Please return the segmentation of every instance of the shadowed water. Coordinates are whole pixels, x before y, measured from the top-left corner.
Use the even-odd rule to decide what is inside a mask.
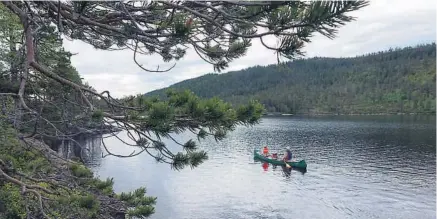
[[[114,177],[116,192],[129,191],[146,185],[149,195],[157,196],[156,212],[152,218],[210,219],[233,218],[313,218],[317,219],[362,218],[413,218],[430,219],[436,217],[435,185],[436,159],[435,116],[337,116],[335,117],[288,117],[264,118],[260,124],[252,128],[239,127],[222,142],[217,143],[210,139],[202,142],[202,148],[208,152],[209,158],[204,164],[194,169],[187,168],[179,172],[172,170],[165,164],[158,164],[146,154],[127,159],[112,157],[100,159],[96,155],[90,166],[101,178]],[[261,163],[253,160],[253,149],[267,144],[271,151],[284,149],[286,145],[291,147],[295,159],[305,159],[308,165],[306,174],[293,170],[287,174],[281,167],[265,166]],[[104,141],[113,152],[128,155],[133,150],[113,138],[109,138]],[[167,141],[170,148],[177,152],[181,148]],[[181,135],[176,138],[186,140],[193,135]],[[126,139],[124,135],[119,136]]]

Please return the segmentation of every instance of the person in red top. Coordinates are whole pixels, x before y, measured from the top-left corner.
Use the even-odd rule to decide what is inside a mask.
[[[263,149],[263,155],[267,157],[269,152],[268,148],[266,145]]]

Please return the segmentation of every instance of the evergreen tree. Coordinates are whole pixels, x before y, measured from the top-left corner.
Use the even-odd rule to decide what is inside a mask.
[[[436,47],[434,43],[412,47],[400,48],[349,58],[324,58],[318,57],[306,59],[301,59],[285,63],[287,69],[277,65],[257,66],[224,74],[209,74],[196,78],[183,81],[173,85],[168,88],[179,90],[189,89],[201,97],[208,98],[216,96],[228,101],[236,106],[246,103],[250,100],[258,100],[265,107],[268,112],[293,113],[365,114],[370,113],[435,113]],[[164,92],[167,88],[146,93],[146,96],[156,96],[165,100]]]
[[[196,167],[207,159],[207,153],[199,150],[196,142],[191,139],[180,143],[171,136],[185,131],[194,132],[199,140],[211,136],[220,141],[238,125],[255,125],[263,112],[263,106],[255,101],[236,107],[217,98],[202,99],[189,92],[167,92],[166,100],[159,100],[138,95],[119,100],[112,97],[108,90],[100,93],[83,83],[69,61],[71,54],[64,52],[61,46],[60,36],[82,41],[102,50],[129,49],[133,51],[134,62],[143,70],[153,72],[165,72],[172,68],[148,69],[136,60],[138,55],[160,54],[164,62],[177,61],[186,54],[186,49],[192,47],[202,59],[211,64],[216,71],[224,70],[232,61],[245,55],[253,39],[260,39],[264,44],[263,37],[274,36],[280,44],[277,48],[265,45],[279,56],[291,59],[303,55],[302,49],[315,32],[334,38],[337,28],[355,19],[347,14],[368,5],[366,1],[309,2],[297,1],[259,2],[253,1],[247,2],[217,1],[205,2],[183,1],[179,2],[167,1],[136,2],[92,1],[2,1],[3,11],[20,24],[17,30],[20,37],[18,51],[22,52],[18,57],[22,64],[18,68],[20,75],[16,88],[0,92],[1,101],[7,103],[12,97],[18,104],[18,111],[24,116],[18,120],[24,125],[13,126],[18,133],[11,134],[9,128],[5,128],[7,138],[26,142],[47,136],[60,140],[70,139],[74,136],[87,131],[89,127],[115,127],[125,131],[134,144],[125,143],[132,152],[129,156],[114,154],[104,146],[105,154],[120,157],[131,157],[146,152],[160,162],[167,163],[177,170],[187,166]],[[110,209],[104,200],[95,200],[89,193],[96,190],[107,195],[113,196],[111,179],[105,182],[95,181],[89,171],[79,164],[68,165],[70,172],[57,172],[58,176],[64,174],[74,174],[66,180],[52,181],[47,172],[38,169],[50,183],[50,190],[37,185],[29,178],[21,179],[24,173],[10,171],[15,168],[4,164],[11,163],[13,167],[23,163],[11,160],[19,155],[23,149],[15,143],[13,148],[3,149],[0,158],[0,186],[5,191],[21,189],[21,194],[13,193],[1,198],[17,197],[16,206],[29,206],[25,195],[30,192],[38,199],[25,214],[29,217],[91,218],[103,218],[114,217],[102,209]],[[127,214],[132,217],[146,217],[153,213],[154,198],[144,197],[145,189],[140,189],[132,193],[115,196],[132,208]],[[65,200],[57,193],[70,179],[81,185]],[[169,150],[161,138],[169,138],[182,147],[179,152]],[[50,150],[38,150],[46,157],[50,157]],[[39,175],[26,168],[22,168],[34,177]],[[31,161],[40,160],[30,155],[26,158]],[[22,215],[22,211],[13,211],[13,216]]]

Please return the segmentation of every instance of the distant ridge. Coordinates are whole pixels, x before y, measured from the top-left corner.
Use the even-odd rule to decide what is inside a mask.
[[[217,96],[236,105],[244,103],[251,99],[256,99],[263,103],[269,112],[275,112],[295,114],[378,114],[407,113],[435,113],[436,82],[436,43],[430,43],[409,47],[392,49],[349,58],[338,58],[318,57],[295,60],[287,63],[283,66],[273,65],[252,67],[223,74],[208,74],[174,84],[169,87],[178,90],[189,89],[201,97],[207,98]],[[147,93],[146,96],[155,96],[164,97],[164,91],[169,88],[164,88]]]

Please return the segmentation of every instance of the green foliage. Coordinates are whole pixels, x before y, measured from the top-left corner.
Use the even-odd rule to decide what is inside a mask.
[[[82,219],[94,218],[104,215],[109,212],[102,212],[102,204],[99,200],[96,194],[104,195],[122,200],[130,207],[129,212],[130,215],[139,217],[148,216],[154,212],[153,206],[156,202],[156,198],[145,196],[146,190],[142,188],[129,193],[123,193],[119,195],[114,194],[113,186],[114,182],[112,178],[102,180],[95,178],[90,170],[81,164],[77,163],[70,165],[68,169],[75,177],[87,177],[79,179],[62,179],[69,182],[72,187],[67,191],[60,187],[53,186],[51,183],[45,182],[36,183],[32,181],[23,181],[29,184],[36,184],[42,187],[55,191],[55,194],[43,194],[52,201],[45,205],[52,218],[84,218]],[[0,157],[6,164],[10,164],[17,170],[31,177],[47,177],[51,174],[54,174],[54,163],[49,163],[42,154],[31,148],[27,148],[22,145],[19,140],[16,131],[0,120]],[[28,198],[24,199],[19,186],[10,183],[0,178],[0,218],[13,219],[18,218],[22,219],[27,218],[25,206],[25,201],[29,204],[31,208],[38,209],[37,202],[28,202],[35,198]],[[66,172],[55,177],[65,177]],[[26,179],[18,177],[18,179],[24,180]],[[80,186],[73,186],[76,184]]]
[[[129,209],[127,213],[127,218],[146,218],[153,214],[155,211],[154,207],[146,205],[147,206],[142,205],[133,209]]]
[[[0,118],[0,159],[7,165],[13,167],[15,171],[22,171],[28,173],[32,173],[37,171],[44,174],[48,172],[51,168],[48,162],[42,158],[42,156],[34,151],[22,147],[17,136],[16,130],[11,128]],[[18,218],[22,219],[26,218],[25,201],[21,193],[21,188],[15,184],[5,181],[0,176],[0,218],[14,219]],[[45,187],[48,185],[40,185]]]
[[[231,130],[237,123],[246,124],[253,124],[257,122],[263,111],[263,106],[254,101],[236,110],[232,107],[232,105],[216,97],[208,99],[200,99],[192,92],[187,90],[179,92],[169,90],[167,93],[168,102],[170,106],[175,108],[175,112],[180,115],[193,119],[203,126],[214,129],[224,128],[227,130]],[[205,134],[203,129],[201,134],[201,136]]]
[[[99,206],[99,202],[91,195],[88,195],[84,196],[73,196],[73,201],[77,201],[79,207],[84,208],[97,210]]]
[[[187,141],[183,146],[184,149],[188,152],[192,152],[196,150],[197,148],[196,142],[191,139]]]
[[[140,138],[137,140],[137,144],[143,146],[152,143],[153,147],[148,147],[154,149],[158,152],[155,157],[157,161],[170,163],[173,169],[179,170],[187,166],[196,167],[207,159],[206,153],[202,151],[197,151],[198,147],[195,141],[190,139],[184,143],[176,142],[184,149],[186,153],[179,152],[175,154],[169,153],[165,144],[161,141],[161,137],[174,139],[170,135],[181,133],[185,131],[190,131],[196,134],[199,141],[208,136],[213,136],[215,140],[219,141],[224,139],[229,131],[233,131],[237,125],[253,125],[257,123],[261,117],[264,111],[264,107],[257,101],[251,101],[247,105],[242,105],[237,108],[217,97],[209,98],[200,98],[189,90],[177,91],[169,89],[165,91],[165,97],[161,99],[142,95],[123,98],[122,102],[129,103],[129,107],[137,107],[143,109],[141,113],[128,112],[129,117],[129,121],[136,125],[141,131],[148,132],[153,132],[159,139],[150,141]]]
[[[98,189],[99,189],[104,193],[102,194],[108,195],[112,195],[114,191],[113,192],[113,187],[114,183],[113,178],[108,178],[104,181],[98,179],[94,179],[94,186]]]
[[[25,209],[24,200],[20,193],[20,188],[11,183],[6,183],[2,185],[0,180],[0,218],[13,219],[25,219],[26,217],[26,213]]]
[[[187,15],[181,14],[179,14],[174,17],[173,29],[174,27],[174,34],[179,37],[187,37],[189,33],[190,29],[186,24],[186,23],[189,18]]]
[[[94,115],[80,120],[70,118],[81,113],[81,106],[76,102],[82,102],[83,100],[80,93],[72,87],[64,85],[56,81],[38,75],[32,79],[28,79],[24,94],[28,106],[37,111],[41,111],[41,115],[45,118],[51,121],[51,126],[41,121],[38,128],[46,130],[50,135],[54,135],[55,130],[52,125],[65,133],[71,132],[78,125],[88,124],[90,127],[96,123],[89,122],[93,119],[98,122],[101,117]],[[0,92],[14,93],[18,93],[20,78],[18,77],[22,71],[23,55],[16,49],[22,47],[22,35],[23,27],[19,19],[16,15],[6,8],[4,4],[0,4]],[[36,60],[63,78],[82,86],[82,81],[77,71],[71,64],[71,60],[72,54],[62,47],[63,40],[58,34],[56,27],[44,24],[40,27],[34,36],[35,42],[39,42],[35,51]],[[21,132],[31,132],[33,128],[25,127],[18,127]],[[23,121],[31,119],[29,115],[25,115],[19,118]],[[49,100],[51,104],[44,104],[42,99]],[[13,120],[18,118],[12,116],[6,119]],[[29,98],[30,94],[40,98]],[[0,100],[3,101],[4,95]],[[39,109],[43,106],[44,110]],[[17,105],[16,100],[13,103]],[[69,122],[63,122],[69,119]]]
[[[147,123],[146,123],[149,129],[153,130],[156,134],[160,135],[164,135],[169,132],[171,131],[171,122],[174,118],[173,108],[172,108],[167,104],[163,102],[157,102],[152,104],[148,112],[148,116]]]
[[[0,70],[4,67],[8,66],[9,68],[9,63],[19,60],[19,58],[16,53],[16,49],[11,51],[11,46],[16,44],[21,36],[19,31],[23,28],[19,22],[19,17],[12,13],[2,4],[0,6]]]
[[[0,124],[0,132],[0,159],[11,164],[14,168],[20,171],[23,170],[28,170],[32,172],[51,173],[52,169],[49,162],[45,158],[31,150],[23,150],[23,148],[16,146],[20,144],[18,139],[16,135],[16,131],[13,129]]]
[[[189,164],[191,168],[194,168],[198,166],[204,162],[208,157],[206,153],[207,152],[201,151],[197,151],[199,152],[191,152],[188,154],[189,160]]]
[[[145,138],[140,138],[136,141],[137,145],[142,146],[146,146],[147,145],[149,141]]]
[[[72,39],[78,39],[99,49],[106,50],[131,48],[130,42],[135,40],[144,55],[155,54],[160,55],[165,62],[181,59],[186,53],[186,49],[192,46],[203,60],[211,64],[218,71],[224,70],[234,60],[245,55],[251,45],[251,40],[266,37],[272,37],[280,43],[275,47],[264,46],[281,56],[291,58],[301,55],[303,47],[315,33],[319,33],[330,38],[334,37],[338,28],[355,19],[349,13],[360,9],[368,5],[368,1],[356,0],[358,1],[287,1],[242,3],[238,2],[230,4],[226,2],[204,3],[179,2],[181,3],[157,1],[145,8],[140,5],[120,4],[112,2],[98,1],[80,3],[64,1],[60,10],[70,13],[77,10],[78,4],[87,6],[73,16],[85,16],[86,20],[61,18],[61,23],[56,16],[42,16],[38,21],[34,21],[36,26],[41,27],[46,34],[37,37],[42,40],[49,39],[59,36],[60,31],[66,37]],[[27,5],[13,3],[18,10],[31,10],[43,15],[49,14],[56,10],[31,0]],[[114,16],[114,13],[128,15],[132,18],[127,21],[125,16]]]
[[[102,121],[104,116],[103,115],[103,111],[99,110],[95,110],[97,111],[94,111],[91,117],[94,122],[100,122]]]
[[[165,91],[169,89],[176,91],[188,89],[203,98],[219,97],[237,106],[237,118],[248,123],[258,120],[256,116],[248,116],[253,112],[258,116],[263,105],[267,112],[296,113],[364,114],[371,113],[435,113],[436,83],[436,47],[434,43],[412,47],[400,48],[349,58],[322,58],[318,57],[298,60],[280,65],[257,66],[242,70],[223,74],[209,74],[175,84],[165,89],[158,90],[148,93],[146,97],[159,97],[165,99]],[[249,102],[249,106],[240,106]],[[192,109],[199,106],[193,104]],[[257,99],[259,103],[252,101]]]
[[[219,141],[224,139],[229,131],[233,131],[237,125],[253,125],[257,123],[261,117],[264,110],[263,105],[254,100],[245,105],[242,105],[237,108],[219,98],[215,97],[204,99],[198,97],[192,92],[188,90],[178,91],[170,89],[165,91],[166,96],[160,100],[157,98],[152,98],[141,96],[127,98],[122,101],[131,103],[130,107],[144,107],[144,111],[141,115],[128,117],[144,131],[149,131],[153,132],[159,137],[170,137],[173,133],[177,134],[186,131],[194,132],[197,136],[198,140],[203,139],[208,136],[213,136],[215,140]],[[190,139],[184,143],[176,142],[182,146],[186,153],[168,154],[164,143],[159,140],[153,142],[153,146],[158,152],[155,158],[159,161],[166,160],[163,153],[167,153],[171,158],[171,162],[172,168],[178,170],[187,166],[196,167],[207,159],[206,153],[202,151],[197,151],[198,146],[194,141]]]
[[[239,120],[249,124],[256,124],[259,120],[261,116],[264,112],[265,110],[262,104],[257,101],[250,101],[250,103],[248,105],[244,106],[240,106],[237,111],[237,115]]]
[[[93,195],[89,194],[82,194],[78,192],[75,193],[65,197],[59,197],[58,200],[60,205],[66,205],[70,207],[70,211],[74,212],[78,212],[76,214],[83,218],[95,218],[98,216],[99,206],[100,208],[100,203]]]
[[[87,168],[83,165],[81,164],[75,163],[71,165],[70,164],[70,169],[73,175],[77,177],[88,178],[93,177],[93,173]]]
[[[204,139],[207,135],[207,133],[204,129],[200,129],[197,135],[198,140],[200,141],[200,139]]]
[[[128,218],[146,218],[152,214],[153,214],[155,210],[153,206],[151,206],[156,204],[156,197],[153,197],[145,196],[146,192],[146,188],[142,187],[139,188],[132,192],[126,193],[123,192],[118,195],[117,194],[117,198],[127,203],[131,209],[129,209],[128,214]]]
[[[198,166],[208,159],[206,152],[202,151],[191,151],[185,154],[181,152],[179,152],[174,156],[172,165],[171,167],[176,170],[180,170],[184,168],[185,166],[189,166],[192,168],[194,168]]]
[[[8,39],[6,43],[0,42],[0,86],[6,90],[17,92],[17,77],[22,69],[23,56],[15,50],[22,44],[19,39],[24,30],[14,14],[21,10],[35,12],[32,16],[33,26],[38,28],[32,36],[35,43],[35,61],[50,69],[54,74],[79,86],[90,88],[87,84],[83,84],[79,75],[75,68],[71,66],[71,54],[63,49],[60,31],[68,38],[78,39],[97,48],[107,50],[114,46],[123,47],[133,40],[138,44],[142,54],[159,54],[165,61],[178,60],[186,54],[187,45],[192,45],[203,59],[210,63],[219,71],[229,66],[230,62],[245,55],[256,33],[267,26],[272,32],[264,34],[277,37],[280,43],[279,48],[274,50],[280,55],[291,58],[301,54],[304,43],[309,41],[311,34],[317,32],[332,37],[336,28],[351,20],[345,13],[357,10],[366,5],[366,1],[353,1],[338,3],[319,3],[285,2],[265,4],[255,6],[221,3],[219,9],[225,11],[221,16],[204,6],[189,3],[157,2],[139,10],[137,5],[128,5],[124,3],[98,2],[59,2],[61,11],[76,12],[73,19],[60,18],[54,19],[53,10],[37,2],[31,1],[25,4],[11,2],[3,3],[14,10],[7,10],[1,3],[0,14],[0,40]],[[243,106],[235,107],[217,97],[206,99],[197,98],[191,91],[169,93],[166,100],[161,101],[140,96],[125,101],[130,105],[141,108],[141,110],[127,110],[115,107],[110,109],[125,124],[132,125],[148,139],[141,137],[135,141],[141,146],[148,146],[151,142],[161,157],[170,157],[169,161],[174,169],[180,169],[186,166],[196,167],[209,157],[204,151],[197,151],[197,146],[192,139],[181,145],[186,153],[179,152],[173,155],[161,141],[161,137],[171,137],[170,134],[188,131],[196,133],[199,139],[209,135],[220,141],[238,125],[252,125],[258,122],[264,110],[262,105],[254,100]],[[49,136],[63,134],[72,136],[84,128],[95,127],[102,124],[105,108],[100,106],[98,100],[88,92],[79,91],[57,80],[53,80],[35,70],[27,82],[27,89],[24,97],[29,107],[39,112],[38,119],[43,118],[34,128]],[[31,175],[41,174],[46,176],[71,174],[76,177],[69,177],[72,194],[49,197],[56,203],[48,206],[53,210],[52,214],[60,217],[85,218],[96,217],[100,207],[99,194],[113,195],[113,179],[102,181],[94,179],[91,171],[80,163],[69,164],[62,174],[56,171],[43,156],[37,155],[34,150],[18,147],[12,150],[1,149],[0,157],[9,162],[17,169]],[[130,204],[129,217],[146,217],[153,213],[156,198],[145,196],[145,189],[140,189],[119,197]],[[34,127],[26,123],[35,119],[33,115],[25,114],[21,119],[24,124],[19,131],[30,132]],[[88,100],[96,106],[97,110],[90,115],[83,116]],[[131,20],[127,22],[124,16],[114,16],[114,12],[129,13]],[[288,24],[298,22],[303,28],[294,28]],[[156,134],[158,140],[149,139],[150,132]],[[105,25],[87,24],[91,20]],[[82,16],[90,19],[80,19],[75,16]],[[14,106],[19,104],[14,99]],[[48,187],[44,182],[41,186]],[[33,19],[34,15],[40,19]],[[60,192],[60,188],[53,188]]]

